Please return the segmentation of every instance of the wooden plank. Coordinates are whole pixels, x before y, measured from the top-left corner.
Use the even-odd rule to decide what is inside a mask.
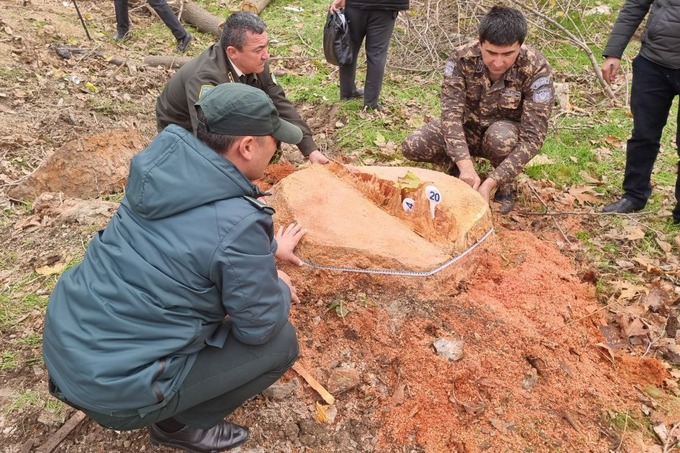
[[[87,417],[82,411],[77,411],[70,419],[43,444],[37,448],[37,453],[50,453]]]
[[[313,377],[311,375],[298,361],[292,367],[300,376],[304,378],[307,383],[321,396],[326,403],[330,405],[334,404],[335,398]]]

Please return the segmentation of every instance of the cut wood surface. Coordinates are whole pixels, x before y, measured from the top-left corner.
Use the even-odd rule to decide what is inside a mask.
[[[196,27],[199,31],[212,34],[219,38],[221,34],[221,30],[224,20],[224,19],[214,15],[192,1],[186,1],[184,4],[184,8],[182,14],[182,21],[183,21]]]
[[[332,405],[336,399],[298,362],[296,362],[292,367],[300,376],[304,378],[307,383],[320,395],[327,404]]]
[[[249,11],[258,14],[270,3],[270,0],[244,0],[241,5],[241,11]]]
[[[154,67],[161,66],[166,68],[170,68],[174,69],[178,68],[182,66],[191,60],[191,57],[181,56],[148,56],[143,58],[142,64],[146,66],[150,66]]]
[[[87,417],[82,411],[77,411],[69,420],[42,445],[38,447],[36,451],[39,453],[50,453]]]

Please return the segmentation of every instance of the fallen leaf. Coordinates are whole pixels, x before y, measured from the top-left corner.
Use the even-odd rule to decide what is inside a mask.
[[[403,189],[416,189],[421,186],[421,181],[419,177],[411,171],[407,171],[406,175],[403,177],[399,177],[396,184],[398,188]]]
[[[57,263],[51,266],[45,266],[34,269],[36,270],[34,271],[40,275],[46,276],[55,274],[59,274],[64,271],[70,259],[66,260],[68,261]]]
[[[328,405],[324,405],[320,403],[317,400],[316,405],[316,420],[320,422],[321,423],[328,423],[328,415],[327,411],[330,406]]]

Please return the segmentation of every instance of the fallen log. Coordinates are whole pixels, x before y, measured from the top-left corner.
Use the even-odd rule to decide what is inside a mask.
[[[167,68],[175,69],[181,67],[192,59],[191,57],[183,56],[147,56],[143,58],[142,63],[145,66],[149,66],[156,67],[161,66]]]
[[[259,15],[262,11],[270,2],[270,0],[243,0],[241,6],[241,11],[247,11],[255,13]]]
[[[219,38],[220,36],[224,20],[214,15],[192,1],[186,0],[184,4],[182,15],[182,21],[194,26],[200,31],[205,33],[209,33]]]

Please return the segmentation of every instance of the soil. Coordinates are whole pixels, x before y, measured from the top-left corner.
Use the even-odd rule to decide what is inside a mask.
[[[291,370],[271,389],[243,405],[230,418],[252,429],[251,439],[235,452],[374,452],[661,451],[658,439],[649,431],[624,424],[650,414],[655,423],[674,424],[678,418],[677,402],[659,395],[675,390],[670,367],[658,359],[615,346],[627,342],[612,330],[608,312],[598,300],[588,260],[563,245],[559,238],[579,232],[579,221],[565,221],[559,233],[548,223],[494,214],[495,239],[440,274],[428,278],[353,274],[282,266],[292,277],[302,301],[292,309],[291,320],[298,330],[301,353],[298,363],[336,397],[331,406],[296,372]],[[53,0],[2,3],[5,11],[0,22],[0,57],[6,66],[0,78],[0,140],[3,157],[0,174],[4,194],[65,142],[111,129],[134,127],[147,142],[155,135],[154,103],[171,70],[138,66],[146,44],[139,41],[121,47],[111,41],[113,7],[106,3],[78,2],[97,25],[94,43],[86,40],[72,5]],[[0,448],[3,453],[37,451],[76,413],[48,396],[39,346],[29,340],[41,334],[44,307],[37,304],[10,323],[1,323],[3,351],[11,347],[17,365],[0,369]],[[74,257],[81,255],[93,232],[106,224],[105,216],[80,224],[31,207],[9,203],[4,195],[5,218],[0,234],[5,249],[0,277],[6,295],[27,305],[28,295],[48,296],[58,272]],[[170,451],[150,445],[146,431],[111,432],[85,419],[51,451],[72,453]],[[327,154],[340,160],[344,152],[333,148],[331,135],[336,120],[334,107],[299,105]],[[287,149],[283,163],[271,168],[266,184],[273,184],[302,163],[295,151]],[[453,361],[436,353],[436,340],[447,340],[462,347],[462,356]],[[127,58],[125,66],[108,64],[105,54]],[[69,47],[74,55],[64,59],[53,50],[60,45]],[[284,60],[276,70],[299,70],[293,60]],[[154,19],[141,12],[135,16],[135,27]],[[616,431],[614,420],[625,421]],[[195,42],[193,46],[204,48],[208,43]]]

